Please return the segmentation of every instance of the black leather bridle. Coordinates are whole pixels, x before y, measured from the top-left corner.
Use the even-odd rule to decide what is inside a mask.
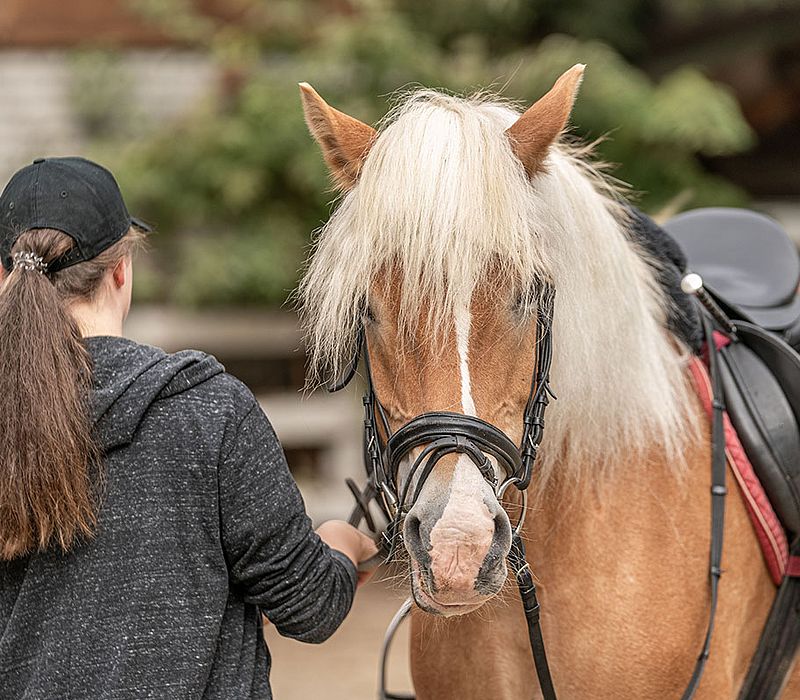
[[[523,494],[523,504],[518,523],[514,529],[508,560],[517,580],[529,629],[529,636],[536,669],[544,699],[556,700],[543,642],[536,590],[526,558],[521,530],[525,514],[526,490],[530,483],[534,464],[543,435],[545,410],[553,394],[549,385],[549,376],[552,359],[552,329],[554,289],[546,284],[542,291],[536,326],[536,364],[523,417],[523,434],[519,447],[499,428],[474,416],[442,411],[422,413],[392,433],[385,410],[375,392],[368,350],[363,328],[360,332],[354,360],[344,378],[331,387],[329,391],[339,391],[351,381],[363,356],[367,387],[363,398],[364,412],[364,459],[368,482],[362,491],[352,480],[346,481],[357,502],[349,521],[357,527],[363,519],[372,533],[379,534],[370,511],[370,502],[377,502],[388,524],[380,537],[383,558],[390,559],[398,542],[402,520],[417,500],[427,479],[438,462],[446,455],[456,453],[468,456],[500,499],[512,484]],[[422,448],[411,464],[404,484],[400,484],[398,476],[401,464],[416,448]],[[499,480],[490,457],[494,459],[504,478]]]

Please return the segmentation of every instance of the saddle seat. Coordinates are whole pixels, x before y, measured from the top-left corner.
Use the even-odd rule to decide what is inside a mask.
[[[800,297],[796,294],[800,280],[800,258],[792,241],[775,221],[757,213],[738,209],[713,208],[691,211],[677,216],[664,226],[665,231],[677,241],[686,254],[688,270],[701,274],[706,288],[736,325],[736,337],[729,342],[718,343],[721,375],[727,411],[731,422],[761,484],[791,543],[800,536],[800,356],[789,343],[800,344]]]
[[[663,228],[679,243],[689,260],[691,270],[701,275],[707,290],[714,296],[731,318],[741,319],[782,335],[790,345],[800,348],[800,297],[797,292],[800,285],[800,258],[794,244],[779,224],[767,216],[748,210],[732,208],[703,208],[682,213],[669,221]]]

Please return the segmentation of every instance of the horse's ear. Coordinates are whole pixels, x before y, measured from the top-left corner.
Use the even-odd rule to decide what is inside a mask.
[[[305,120],[312,135],[318,143],[333,178],[339,188],[345,190],[352,188],[356,182],[361,168],[369,150],[376,136],[376,131],[370,126],[329,106],[308,83],[299,83]]]
[[[512,149],[524,166],[529,178],[538,171],[547,155],[549,148],[566,126],[583,76],[585,65],[577,64],[561,75],[549,92],[532,105],[506,132],[511,142]]]

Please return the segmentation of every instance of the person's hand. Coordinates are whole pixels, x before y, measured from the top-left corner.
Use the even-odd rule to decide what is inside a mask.
[[[324,523],[317,529],[317,533],[323,541],[331,547],[345,554],[358,569],[360,564],[368,561],[378,554],[378,549],[375,543],[370,537],[343,521],[333,520]],[[367,571],[359,571],[358,582],[359,586],[369,580],[377,567],[377,566]]]
[[[358,577],[357,584],[359,587],[370,580],[379,566],[380,562],[377,558],[379,554],[379,549],[374,540],[369,536],[356,529],[361,539],[362,548],[357,566],[358,572]]]

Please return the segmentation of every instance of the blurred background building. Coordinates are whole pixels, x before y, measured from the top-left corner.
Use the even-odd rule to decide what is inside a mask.
[[[368,122],[377,122],[404,90],[421,84],[462,93],[489,87],[526,106],[546,91],[561,72],[578,61],[589,65],[573,118],[575,135],[599,142],[597,150],[642,208],[662,219],[685,208],[710,205],[748,205],[773,213],[800,241],[800,0],[372,0],[1,0],[0,5],[0,180],[39,155],[83,154],[107,164],[118,177],[131,210],[157,226],[150,253],[137,264],[137,304],[127,330],[133,337],[171,349],[192,346],[214,353],[255,391],[272,419],[315,519],[346,516],[351,504],[341,478],[360,473],[360,405],[357,386],[333,397],[319,391],[303,400],[304,366],[301,337],[289,300],[313,232],[327,218],[333,197],[321,157],[303,122],[296,83],[308,80],[330,103]],[[373,665],[383,625],[392,612],[378,593],[366,593],[367,612],[348,621],[332,651],[302,650],[271,637],[279,697],[337,697],[329,681],[337,673],[342,698],[374,697]],[[357,654],[364,674],[338,673]]]
[[[303,484],[315,517],[331,517],[347,508],[341,477],[360,470],[358,403],[351,394],[328,396],[318,392],[301,403],[304,360],[296,321],[288,301],[313,230],[326,218],[333,198],[321,159],[303,124],[296,83],[307,79],[334,105],[370,122],[379,120],[404,89],[421,84],[460,92],[489,87],[526,105],[543,93],[562,70],[579,61],[589,65],[573,120],[575,134],[587,139],[604,139],[596,148],[644,209],[659,216],[701,205],[750,205],[772,212],[800,239],[800,2],[696,0],[563,0],[446,0],[110,0],[4,0],[0,7],[0,82],[5,96],[0,114],[0,180],[37,155],[87,154],[109,165],[118,176],[131,209],[157,226],[152,253],[139,266],[137,307],[128,330],[137,337],[172,349],[192,345],[213,352],[259,394],[286,446],[292,468]]]

